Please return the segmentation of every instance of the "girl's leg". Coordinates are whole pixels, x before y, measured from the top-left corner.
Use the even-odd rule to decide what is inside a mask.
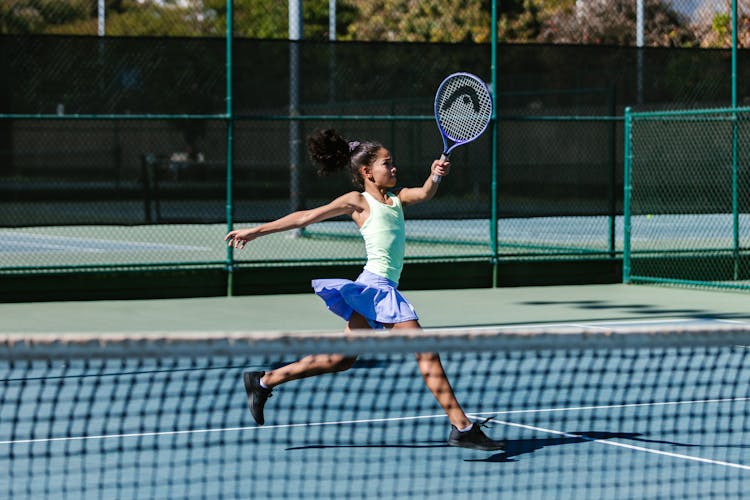
[[[356,356],[349,356],[325,354],[317,354],[308,356],[290,364],[264,374],[260,380],[264,386],[271,388],[286,382],[326,373],[330,373],[344,371],[350,368],[356,360]],[[366,319],[357,313],[353,313],[346,326],[345,331],[348,335],[357,329],[369,329],[370,327]]]
[[[417,357],[418,365],[426,384],[446,413],[453,427],[449,436],[448,445],[490,451],[505,449],[506,442],[491,439],[484,434],[480,428],[480,424],[474,424],[468,419],[457,400],[454,394],[437,353],[418,353]],[[394,325],[395,328],[421,329],[419,323],[415,320]]]
[[[446,413],[451,423],[458,429],[464,429],[473,423],[468,419],[455,396],[452,388],[442,365],[439,355],[436,353],[418,353],[416,355],[419,368],[425,383],[443,409]],[[422,328],[416,320],[395,324],[392,328],[418,329]]]
[[[356,359],[356,356],[317,354],[319,355],[311,355],[285,366],[269,372],[244,372],[243,381],[248,399],[248,403],[252,416],[259,425],[264,425],[264,407],[267,400],[271,395],[273,387],[286,382],[322,374],[342,371],[350,369]],[[346,334],[350,333],[354,330],[369,328],[369,324],[361,315],[354,313],[348,322],[346,328]]]

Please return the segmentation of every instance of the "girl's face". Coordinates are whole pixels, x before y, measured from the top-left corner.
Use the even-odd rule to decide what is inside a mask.
[[[396,174],[397,170],[393,162],[391,155],[387,149],[381,148],[378,152],[376,157],[372,164],[365,170],[365,177],[372,181],[379,187],[383,187],[390,188],[395,186],[397,182]]]

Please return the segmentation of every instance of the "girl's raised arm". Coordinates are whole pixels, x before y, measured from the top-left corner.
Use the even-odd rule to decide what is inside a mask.
[[[446,160],[434,160],[431,166],[430,174],[422,186],[418,187],[406,188],[401,189],[398,194],[400,201],[405,205],[414,204],[430,200],[436,194],[439,184],[432,179],[434,175],[441,177],[448,175],[450,168],[450,163]]]

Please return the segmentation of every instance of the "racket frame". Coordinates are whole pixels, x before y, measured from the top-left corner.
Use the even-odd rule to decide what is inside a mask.
[[[491,122],[494,109],[494,100],[491,91],[485,82],[480,78],[472,73],[464,72],[457,72],[446,77],[441,83],[435,95],[434,106],[434,113],[437,125],[442,138],[444,147],[440,159],[442,161],[448,160],[452,151],[457,147],[466,144],[475,140],[483,134]],[[486,92],[490,102],[490,116],[480,131],[471,138],[464,140],[455,140],[446,132],[441,124],[439,114],[439,98],[444,87],[450,80],[460,76],[469,78],[480,84]],[[436,174],[431,178],[435,183],[439,183],[443,178]],[[449,140],[453,143],[449,148]]]

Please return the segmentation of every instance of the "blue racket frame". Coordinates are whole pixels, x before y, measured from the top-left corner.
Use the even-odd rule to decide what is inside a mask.
[[[441,160],[447,160],[454,149],[475,140],[482,135],[489,125],[494,108],[494,101],[489,88],[484,81],[477,76],[473,74],[465,72],[457,72],[446,77],[441,83],[436,93],[434,103],[434,113],[439,132],[440,132],[444,145]],[[448,83],[457,77],[470,78],[485,90],[489,99],[489,103],[490,107],[489,114],[482,127],[469,138],[460,138],[454,137],[442,126],[440,118],[440,98],[444,88]],[[440,182],[440,176],[434,175],[432,179],[436,182]],[[457,98],[458,96],[463,94],[454,93],[453,97]],[[475,102],[475,108],[479,106],[478,99]],[[474,88],[468,89],[474,91]]]

